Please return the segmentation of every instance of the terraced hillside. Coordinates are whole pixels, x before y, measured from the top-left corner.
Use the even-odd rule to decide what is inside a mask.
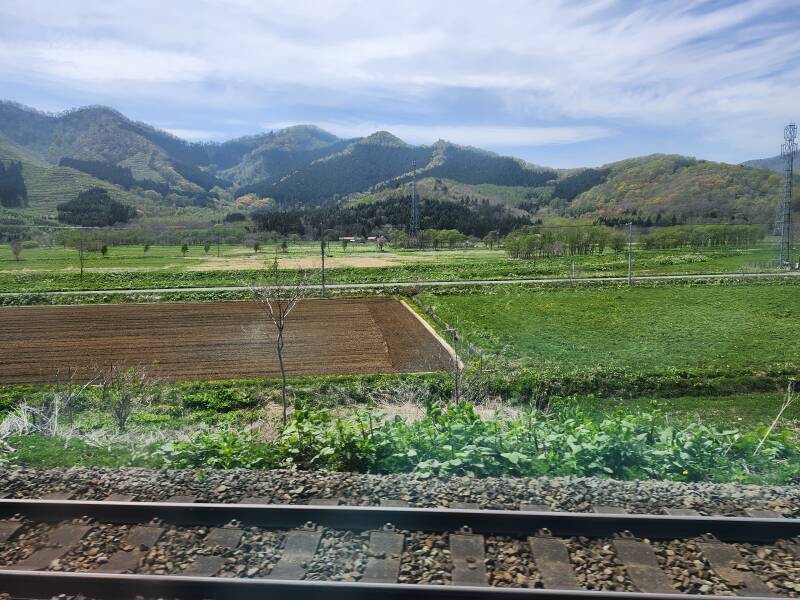
[[[0,137],[0,160],[9,161],[21,161],[23,169],[23,174],[28,193],[28,207],[21,212],[44,217],[54,217],[56,213],[56,206],[60,203],[72,200],[82,191],[95,187],[107,189],[114,200],[142,208],[148,208],[153,206],[146,198],[124,190],[114,185],[71,168],[53,165],[37,158]]]

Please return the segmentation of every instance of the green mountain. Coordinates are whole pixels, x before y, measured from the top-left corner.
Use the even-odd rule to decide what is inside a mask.
[[[608,173],[604,181],[580,193],[564,207],[567,215],[584,216],[610,221],[632,217],[648,219],[654,223],[718,221],[769,223],[773,221],[782,188],[780,175],[774,172],[674,155],[651,155],[608,164],[602,168]]]
[[[378,132],[367,137],[351,142],[342,150],[314,161],[275,182],[268,180],[245,187],[242,191],[275,198],[278,202],[304,204],[321,202],[368,189],[373,186],[409,172],[413,161],[424,165],[431,161],[433,153],[430,147],[409,145],[387,132]]]
[[[248,152],[242,155],[237,163],[220,171],[220,176],[239,186],[245,186],[250,184],[269,185],[319,159],[344,150],[351,141],[339,138],[313,125],[299,125],[251,138],[241,138],[240,144],[247,140],[256,141]],[[236,144],[237,140],[222,145]]]
[[[45,162],[57,165],[64,157],[104,162],[130,168],[135,179],[167,185],[170,190],[190,194],[202,191],[202,187],[179,172],[182,163],[189,157],[187,151],[176,155],[174,149],[191,146],[162,132],[158,136],[152,128],[131,121],[116,111],[105,107],[90,107],[73,110],[57,115],[44,114],[12,103],[4,102],[0,104],[0,135]],[[157,144],[158,140],[167,146],[171,143],[174,147],[172,152]]]
[[[181,215],[183,210],[214,217],[229,210],[237,196],[248,194],[275,200],[279,206],[307,207],[341,201],[350,206],[406,198],[415,161],[421,198],[439,202],[477,202],[510,206],[512,214],[528,218],[577,217],[604,222],[636,221],[658,223],[714,221],[771,222],[782,191],[780,174],[773,171],[777,159],[747,162],[747,166],[719,163],[675,155],[654,155],[629,159],[590,169],[559,170],[531,165],[518,159],[440,140],[429,146],[410,145],[385,130],[363,138],[345,140],[312,125],[303,125],[218,143],[191,143],[143,123],[136,122],[107,107],[88,107],[50,115],[9,102],[0,102],[0,159],[22,161],[29,206],[15,211],[42,216],[54,214],[57,203],[74,199],[79,191],[96,186],[107,188],[115,199],[135,206],[141,213]]]
[[[388,132],[381,131],[351,143],[342,151],[317,160],[276,182],[266,181],[244,187],[245,191],[273,197],[280,201],[304,203],[329,199],[367,191],[396,188],[410,182],[413,176],[411,166],[415,160],[417,167],[417,177],[444,178],[467,184],[489,184],[522,187],[534,187],[556,178],[557,172],[551,169],[531,167],[519,159],[501,156],[480,149],[457,145],[441,140],[430,146],[411,146]]]
[[[740,163],[744,166],[753,168],[769,170],[783,173],[786,166],[786,161],[782,156],[778,155],[770,158],[758,159],[751,160]],[[796,153],[793,167],[795,173],[800,172],[800,153]]]
[[[22,212],[41,217],[55,218],[57,212],[56,207],[60,203],[74,200],[80,192],[95,187],[106,189],[114,200],[136,207],[141,210],[149,211],[154,208],[153,202],[145,197],[131,192],[77,170],[48,163],[42,160],[0,136],[0,160],[21,163],[28,196],[27,209],[0,209],[0,213]]]

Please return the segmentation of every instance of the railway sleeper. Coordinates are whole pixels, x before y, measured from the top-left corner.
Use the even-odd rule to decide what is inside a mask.
[[[22,528],[23,526],[21,519],[10,519],[6,520],[0,521],[0,543],[4,543],[13,539]]]
[[[244,532],[233,523],[229,526],[211,529],[204,541],[205,546],[211,551],[224,551],[236,548],[241,542]],[[225,556],[200,554],[180,575],[195,576],[216,576],[224,566],[226,560]]]
[[[542,529],[534,536],[527,538],[533,559],[541,577],[544,589],[583,590],[582,586],[578,582],[570,557],[568,547],[564,540],[552,536],[548,530]]]
[[[698,545],[708,562],[719,577],[740,596],[779,596],[750,569],[745,558],[733,545],[721,542],[708,533]]]
[[[453,585],[458,585],[476,587],[488,586],[485,558],[485,540],[483,535],[473,534],[469,527],[463,527],[460,532],[449,536],[451,557],[453,568],[451,576]]]
[[[370,532],[369,557],[363,574],[360,581],[366,583],[396,583],[398,580],[405,543],[405,535],[398,533],[393,525],[387,523],[382,530]]]
[[[319,545],[323,533],[312,523],[307,523],[303,528],[288,532],[283,543],[283,554],[268,576],[269,579],[300,580],[304,578],[308,565],[313,559]]]
[[[164,529],[155,524],[134,526],[127,534],[122,545],[131,548],[130,550],[119,550],[111,556],[107,562],[98,566],[94,571],[102,573],[119,573],[132,572],[139,568],[149,549],[157,543],[164,533]]]
[[[39,571],[47,569],[55,561],[63,557],[86,536],[92,527],[85,524],[68,523],[60,525],[52,530],[41,548],[35,551],[26,558],[10,566],[2,567],[8,569],[30,571]]]
[[[657,557],[651,545],[635,538],[627,532],[623,532],[620,536],[614,539],[612,543],[617,556],[623,564],[635,588],[642,592],[651,593],[676,593],[676,588],[671,577],[666,574],[659,564]]]

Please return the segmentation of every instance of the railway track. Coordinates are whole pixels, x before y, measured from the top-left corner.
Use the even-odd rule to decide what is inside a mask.
[[[746,517],[701,516],[685,510],[673,510],[661,515],[628,514],[616,507],[596,507],[596,513],[551,512],[538,505],[522,505],[520,510],[479,510],[469,503],[446,509],[413,508],[391,501],[379,507],[341,506],[329,501],[307,505],[268,505],[253,497],[238,504],[204,504],[179,496],[168,502],[134,502],[130,497],[114,496],[105,501],[79,501],[57,498],[34,500],[0,499],[0,543],[4,563],[0,568],[0,590],[16,598],[48,598],[62,593],[107,599],[136,597],[299,600],[456,598],[460,599],[543,598],[675,598],[675,594],[709,592],[683,584],[669,560],[670,550],[689,544],[693,549],[693,560],[708,569],[725,593],[746,597],[775,597],[800,591],[800,519],[785,519],[767,511],[756,511]],[[364,545],[355,581],[334,581],[338,556],[329,559],[328,577],[315,570],[329,540],[341,535]],[[408,576],[409,552],[424,545],[445,559],[440,586],[418,583]],[[585,567],[591,546],[614,556],[605,585],[587,585]],[[505,584],[498,574],[497,539],[514,545],[511,561],[524,566],[529,576]],[[772,575],[760,572],[753,558],[768,555],[787,576],[790,588],[766,584]],[[246,560],[249,566],[237,565],[237,560]]]

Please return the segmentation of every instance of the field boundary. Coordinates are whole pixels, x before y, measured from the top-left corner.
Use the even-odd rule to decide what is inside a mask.
[[[366,282],[360,283],[330,283],[325,286],[329,290],[347,290],[402,289],[410,287],[442,288],[475,286],[484,287],[523,285],[571,285],[585,283],[627,283],[627,276],[611,276],[610,277],[540,278],[455,280],[421,281]],[[55,297],[66,296],[121,295],[173,293],[212,292],[244,292],[250,290],[250,286],[202,286],[196,287],[130,288],[114,289],[29,291],[0,292],[0,298],[8,298],[30,296]],[[665,281],[710,281],[719,280],[800,278],[800,270],[774,273],[743,273],[739,272],[673,275],[650,275],[634,276],[634,282]],[[321,290],[321,284],[311,284],[302,287],[309,290]],[[276,287],[294,287],[286,285]]]
[[[422,325],[447,351],[449,355],[457,361],[459,369],[463,369],[464,365],[460,357],[454,348],[440,335],[438,331],[433,327],[424,319],[404,300],[400,299],[400,302]]]

